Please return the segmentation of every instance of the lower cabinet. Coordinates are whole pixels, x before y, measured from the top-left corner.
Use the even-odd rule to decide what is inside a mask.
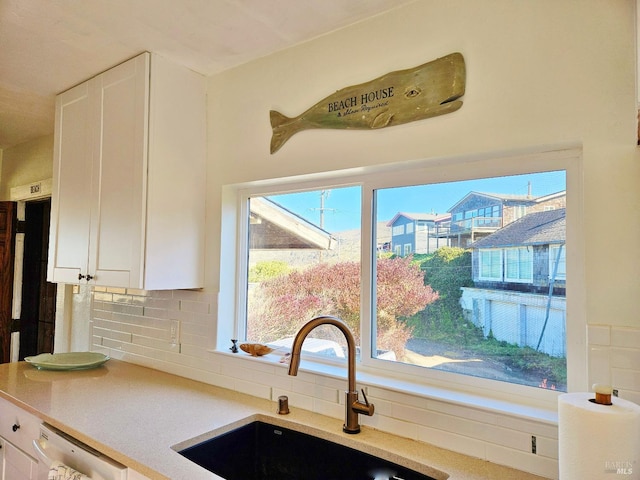
[[[1,480],[27,480],[36,479],[38,471],[37,460],[33,458],[34,454],[32,442],[39,437],[40,419],[4,399],[0,398],[0,457],[2,461],[2,473]]]
[[[0,436],[0,449],[2,461],[2,480],[36,480],[38,471],[38,465],[37,461],[9,442]]]

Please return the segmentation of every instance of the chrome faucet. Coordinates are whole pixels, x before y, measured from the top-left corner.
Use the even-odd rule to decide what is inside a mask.
[[[348,389],[345,393],[345,422],[343,426],[343,431],[352,434],[360,433],[359,419],[358,414],[364,414],[370,416],[374,415],[374,405],[369,403],[363,389],[364,403],[360,402],[356,388],[355,361],[356,355],[355,340],[352,333],[343,321],[335,317],[327,316],[320,316],[311,320],[301,327],[294,339],[292,347],[291,357],[288,374],[293,376],[297,375],[298,370],[300,363],[300,358],[302,345],[306,337],[312,330],[321,325],[332,325],[338,328],[345,336],[347,343],[348,379]]]

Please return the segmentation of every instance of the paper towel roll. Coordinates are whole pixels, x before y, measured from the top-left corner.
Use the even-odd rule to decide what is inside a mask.
[[[591,393],[571,393],[559,395],[558,406],[559,432],[559,480],[640,480],[640,405],[616,397],[612,398],[612,405],[600,405],[590,401],[595,395]]]

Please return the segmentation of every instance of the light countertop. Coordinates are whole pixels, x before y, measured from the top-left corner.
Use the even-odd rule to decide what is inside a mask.
[[[540,480],[540,477],[442,449],[423,443],[374,430],[365,426],[357,436],[342,433],[342,421],[292,407],[289,415],[278,415],[276,402],[257,398],[122,361],[112,359],[99,368],[79,371],[42,371],[24,362],[0,364],[0,396],[118,461],[153,479],[192,480],[220,478],[179,455],[171,448],[179,444],[182,448],[197,442],[189,440],[209,438],[214,431],[229,429],[229,424],[240,425],[254,419],[260,419],[283,426],[309,433],[371,453],[440,479],[465,480],[495,479]]]

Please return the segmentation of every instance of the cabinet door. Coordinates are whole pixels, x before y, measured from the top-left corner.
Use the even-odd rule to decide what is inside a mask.
[[[89,264],[95,284],[119,287],[138,287],[142,284],[144,241],[147,156],[147,123],[149,76],[149,55],[145,54],[128,61],[91,80],[91,95],[95,100],[93,142],[93,169],[92,186],[94,191],[90,227]]]
[[[58,96],[56,100],[56,116],[54,140],[54,181],[52,188],[51,226],[49,247],[48,282],[78,283],[80,274],[86,275],[89,239],[89,229],[91,198],[92,151],[91,145],[89,83],[84,83]]]
[[[26,480],[35,479],[38,472],[38,465],[36,461],[9,442],[0,437],[0,444],[2,447],[2,455],[4,458],[3,467],[3,480]]]

